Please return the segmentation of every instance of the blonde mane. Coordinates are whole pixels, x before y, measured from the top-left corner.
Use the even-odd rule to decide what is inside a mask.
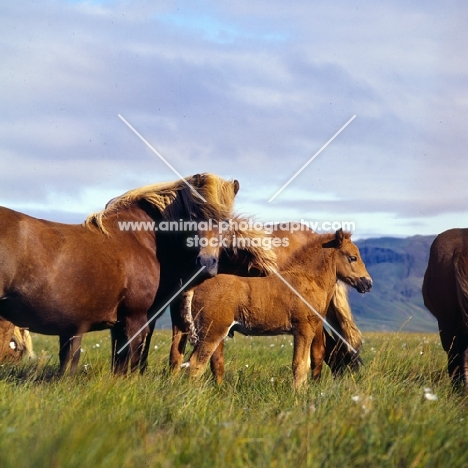
[[[226,254],[234,263],[246,265],[248,271],[257,270],[260,275],[269,275],[277,269],[277,255],[271,243],[273,238],[272,234],[263,229],[256,229],[252,227],[253,222],[252,218],[235,215],[229,232],[223,236],[228,239],[228,246],[225,250]],[[250,226],[246,228],[240,226]]]
[[[145,186],[131,190],[109,201],[104,210],[89,215],[82,225],[89,228],[94,226],[104,233],[108,234],[104,224],[106,217],[130,206],[144,201],[156,209],[164,220],[177,220],[181,218],[206,219],[220,220],[229,218],[233,212],[234,198],[238,188],[237,181],[227,181],[214,174],[204,173],[184,178],[192,186],[190,187],[181,179],[174,182],[163,182]],[[195,188],[196,194],[191,187]]]
[[[352,312],[349,304],[347,288],[343,282],[338,281],[336,285],[335,291],[327,313],[326,319],[345,339],[347,344],[351,345],[355,350],[360,350],[362,346],[362,335],[354,321]]]

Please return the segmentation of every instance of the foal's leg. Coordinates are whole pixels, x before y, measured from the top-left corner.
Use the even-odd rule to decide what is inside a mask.
[[[82,335],[60,335],[60,348],[59,352],[60,366],[60,371],[59,369],[60,376],[63,376],[68,370],[71,376],[76,373],[79,360],[80,356],[81,347]]]
[[[224,370],[224,345],[225,341],[222,340],[214,352],[211,357],[210,364],[211,370],[215,379],[217,384],[221,384],[223,380]]]
[[[311,346],[314,336],[313,330],[311,328],[309,324],[302,326],[300,330],[296,330],[294,334],[294,342],[293,361],[292,365],[294,380],[293,385],[296,390],[300,390],[307,381],[307,375],[310,368],[310,360]]]
[[[207,336],[200,339],[200,340],[195,347],[190,358],[190,378],[196,378],[200,377],[203,373],[208,361],[213,354],[224,337]]]
[[[169,360],[170,368],[171,372],[176,373],[179,371],[183,361],[187,341],[190,334],[194,339],[198,338],[196,332],[192,315],[191,306],[194,293],[193,289],[185,291],[173,300],[170,307],[172,326],[172,341]]]
[[[173,332],[172,342],[171,346],[169,360],[170,368],[171,372],[175,374],[179,372],[182,365],[187,341],[187,334],[183,332],[174,324],[172,328]]]
[[[320,378],[324,359],[325,353],[325,346],[323,328],[322,322],[317,328],[312,342],[310,355],[311,359],[312,379],[317,380]]]

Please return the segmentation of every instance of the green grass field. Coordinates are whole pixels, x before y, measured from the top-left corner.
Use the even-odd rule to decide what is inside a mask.
[[[307,390],[298,395],[293,392],[291,370],[292,340],[289,336],[257,338],[237,337],[226,344],[226,380],[219,388],[213,383],[208,372],[200,382],[192,382],[184,375],[173,377],[167,375],[167,359],[170,342],[170,332],[159,331],[154,338],[149,371],[142,377],[115,378],[109,372],[110,342],[108,333],[89,333],[84,341],[79,376],[57,379],[58,338],[35,335],[33,339],[39,361],[18,366],[4,364],[0,369],[0,467],[240,467],[466,467],[468,463],[468,400],[466,396],[453,393],[445,370],[446,358],[437,335],[366,333],[363,356],[366,366],[357,374],[334,380],[326,367],[320,383],[310,383]],[[429,398],[425,395],[425,388],[431,388]]]

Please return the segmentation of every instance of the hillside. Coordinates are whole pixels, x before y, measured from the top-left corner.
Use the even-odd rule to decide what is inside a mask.
[[[418,236],[406,238],[378,238],[362,240],[356,242],[360,249],[362,257],[373,279],[374,285],[372,291],[368,294],[362,295],[353,290],[349,292],[350,301],[356,321],[361,330],[374,331],[395,331],[401,329],[408,331],[437,331],[437,324],[433,316],[428,312],[423,303],[421,289],[424,273],[427,266],[430,246],[435,236]],[[171,328],[170,316],[167,311],[157,322],[157,328]]]
[[[374,282],[373,290],[364,296],[354,291],[350,291],[350,301],[357,324],[363,330],[376,330],[437,331],[437,323],[432,315],[428,312],[423,303],[421,289],[424,273],[427,266],[430,247],[435,236],[418,236],[406,238],[379,238],[357,241],[363,259]]]

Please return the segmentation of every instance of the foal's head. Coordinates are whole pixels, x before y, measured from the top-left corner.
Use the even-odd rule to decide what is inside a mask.
[[[359,250],[357,246],[350,239],[351,233],[344,233],[341,229],[336,232],[334,238],[326,246],[336,248],[336,266],[337,278],[341,280],[356,289],[358,292],[363,293],[370,291],[372,287],[372,280],[361,258]]]

